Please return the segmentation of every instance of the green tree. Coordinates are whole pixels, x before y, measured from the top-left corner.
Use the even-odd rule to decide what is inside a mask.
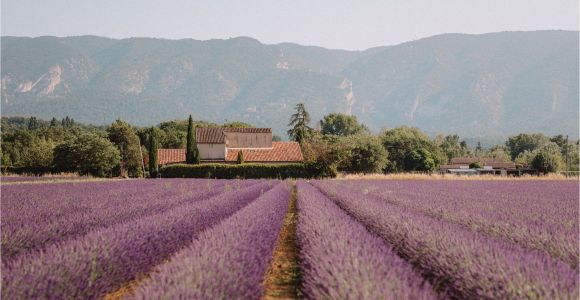
[[[410,171],[433,171],[437,169],[438,164],[436,159],[430,151],[424,148],[418,148],[420,149],[413,150],[407,153],[404,159],[405,170]]]
[[[321,130],[322,134],[327,135],[333,135],[346,136],[360,134],[369,133],[368,128],[364,125],[359,123],[356,116],[352,115],[348,115],[340,113],[332,113],[323,117],[320,123],[321,125]]]
[[[445,156],[445,162],[448,163],[452,158],[456,157],[460,157],[469,156],[470,152],[465,141],[460,141],[460,137],[456,134],[448,135],[442,138],[437,137],[439,141],[438,143],[440,148],[442,152]]]
[[[10,157],[10,161],[12,166],[18,166],[16,167],[24,166],[22,155],[26,152],[28,148],[31,148],[34,143],[36,137],[29,131],[25,129],[18,129],[13,132],[9,133],[2,133],[2,144],[1,142],[2,152]]]
[[[388,160],[388,154],[378,137],[369,135],[359,135],[355,136],[351,136],[344,139],[347,145],[349,145],[350,151],[346,170],[351,172],[374,173],[382,173],[382,172],[386,165]]]
[[[509,137],[506,143],[508,149],[511,157],[511,160],[515,160],[519,154],[527,150],[532,151],[541,147],[550,142],[549,138],[542,134],[538,133],[534,134],[519,134],[515,136]]]
[[[106,129],[110,141],[117,146],[120,151],[121,157],[121,161],[119,167],[119,174],[124,177],[128,175],[134,177],[143,177],[141,156],[139,144],[139,138],[131,126],[127,123],[119,119],[118,119]]]
[[[511,160],[510,152],[509,151],[505,146],[499,145],[495,145],[485,151],[481,151],[482,157],[489,157],[494,158],[508,162]]]
[[[28,130],[35,130],[39,128],[38,122],[37,118],[33,116],[29,118],[28,126]]]
[[[483,167],[480,162],[473,162],[469,164],[469,168],[472,169],[479,169],[483,168]]]
[[[544,173],[555,172],[559,171],[563,168],[564,164],[563,158],[561,154],[561,150],[559,145],[553,142],[549,142],[543,146],[532,151],[526,150],[518,155],[518,156],[515,160],[516,163],[527,165]]]
[[[1,167],[3,167],[12,166],[12,162],[11,158],[9,154],[2,150],[1,154],[1,163],[0,161]]]
[[[564,164],[563,165],[562,170],[573,171],[578,171],[578,152],[577,141],[570,141],[568,137],[560,134],[552,137],[550,141],[555,144],[559,146],[562,159]]]
[[[518,155],[514,161],[515,163],[527,166],[530,166],[533,159],[533,158],[537,152],[537,150],[533,151],[525,150]]]
[[[199,153],[197,147],[196,141],[195,141],[193,120],[191,115],[189,116],[188,125],[187,135],[186,156],[186,163],[191,164],[199,164],[200,162]]]
[[[57,119],[54,117],[53,117],[50,122],[50,127],[52,128],[57,127],[58,123]]]
[[[234,121],[230,122],[227,122],[222,125],[223,127],[238,128],[251,128],[255,127],[254,125],[247,123],[239,121]]]
[[[57,169],[63,171],[68,171],[77,172],[82,175],[90,174],[98,177],[112,176],[113,169],[119,165],[121,158],[120,152],[109,140],[94,133],[83,133],[57,146],[54,150],[54,162]]]
[[[287,132],[291,140],[298,142],[302,145],[304,141],[308,140],[312,135],[312,129],[309,125],[310,121],[310,117],[309,113],[305,109],[304,103],[298,103],[295,108],[296,112],[291,117],[288,126],[293,127]]]
[[[543,173],[549,173],[556,172],[560,170],[562,165],[562,160],[560,155],[556,153],[544,150],[539,150],[533,157],[531,163],[531,167],[538,170]]]
[[[483,149],[482,148],[481,142],[479,141],[478,140],[477,145],[475,149],[475,155],[476,157],[479,156]]]
[[[435,143],[429,139],[429,137],[418,129],[405,126],[401,126],[393,129],[384,131],[380,136],[383,145],[389,154],[389,161],[386,168],[387,172],[396,172],[429,169],[434,169],[438,166],[443,155],[440,151]],[[417,161],[423,161],[423,167],[418,166],[419,163],[414,163]],[[434,167],[428,166],[430,164],[434,164]]]
[[[550,138],[550,142],[552,142],[556,144],[564,151],[568,143],[567,141],[567,137],[561,134],[559,135],[557,135]]]
[[[244,158],[243,153],[242,151],[238,151],[237,156],[237,164],[243,164],[244,162]]]
[[[303,142],[302,149],[304,157],[304,163],[321,177],[336,177],[338,165],[342,158],[337,156],[337,152],[330,144],[328,140],[324,139],[318,134],[314,134],[311,139]]]
[[[43,168],[52,166],[53,162],[53,153],[55,146],[51,140],[47,140],[43,138],[34,138],[30,146],[24,149],[21,155],[21,165],[25,167],[32,167],[34,168],[39,167]]]
[[[150,177],[152,178],[156,178],[158,174],[157,175],[158,167],[158,158],[157,151],[158,149],[157,132],[155,127],[151,127],[149,131],[149,138],[148,136],[149,144],[148,150],[149,156],[149,161],[148,161]]]

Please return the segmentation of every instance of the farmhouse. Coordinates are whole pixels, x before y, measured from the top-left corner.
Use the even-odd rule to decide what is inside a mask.
[[[508,162],[500,158],[478,157],[459,157],[451,159],[451,163],[448,165],[441,165],[439,171],[441,173],[466,174],[480,174],[503,175],[501,176],[511,175],[520,176],[524,174],[537,174],[537,171],[530,169],[523,165],[517,164],[512,162]],[[478,163],[483,167],[476,169],[470,169],[469,165],[473,163]]]
[[[291,163],[298,163],[303,161],[303,156],[299,144],[295,142],[273,142],[271,128],[232,128],[217,127],[213,128],[196,128],[196,141],[200,157],[201,163],[236,163],[238,152],[242,151],[245,162],[254,163],[266,163],[270,164]],[[185,162],[186,153],[186,149],[158,149],[158,160],[160,165]]]

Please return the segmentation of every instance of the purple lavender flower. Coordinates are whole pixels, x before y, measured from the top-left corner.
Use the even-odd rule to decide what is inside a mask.
[[[299,221],[297,229],[297,235],[301,252],[304,292],[307,298],[312,299],[435,299],[436,295],[429,284],[424,281],[421,276],[413,271],[412,266],[396,255],[386,243],[379,237],[370,233],[359,223],[343,211],[315,188],[304,182],[298,182],[298,199]]]
[[[263,293],[262,283],[271,259],[275,245],[288,205],[288,200],[290,196],[289,188],[286,183],[281,183],[244,208],[214,227],[199,234],[190,246],[173,256],[170,262],[159,267],[152,277],[141,285],[134,298],[139,299],[260,299]]]

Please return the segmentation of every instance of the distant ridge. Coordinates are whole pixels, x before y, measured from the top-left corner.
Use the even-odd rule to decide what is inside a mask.
[[[579,84],[578,31],[535,31],[530,32],[504,32],[475,35],[463,34],[444,34],[392,46],[378,47],[362,51],[331,50],[320,47],[283,43],[275,45],[265,45],[250,37],[202,41],[191,39],[174,40],[147,38],[113,39],[91,36],[69,37],[2,37],[1,101],[3,115],[35,115],[46,118],[72,116],[79,121],[97,124],[108,123],[119,117],[136,124],[151,125],[167,119],[182,118],[191,113],[198,119],[217,122],[239,120],[274,129],[275,134],[283,134],[293,106],[303,100],[315,120],[330,112],[353,113],[374,130],[401,125],[417,126],[428,132],[458,133],[467,136],[503,136],[519,132],[563,133],[578,136]]]

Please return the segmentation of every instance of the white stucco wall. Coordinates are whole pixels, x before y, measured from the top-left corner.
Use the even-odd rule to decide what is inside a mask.
[[[214,159],[219,159],[224,160],[226,155],[225,144],[197,144],[201,160]]]

